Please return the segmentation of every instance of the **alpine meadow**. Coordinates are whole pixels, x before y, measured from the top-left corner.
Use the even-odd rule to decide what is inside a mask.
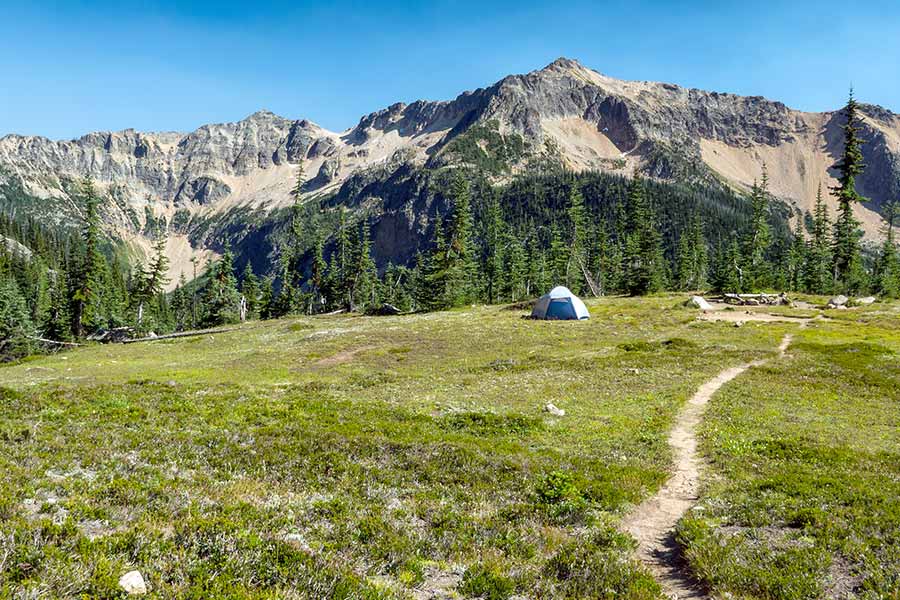
[[[611,77],[566,57],[445,101],[394,103],[339,131],[260,109],[242,120],[204,125],[191,131],[100,131],[65,140],[18,132],[0,136],[0,599],[216,599],[457,600],[632,599],[897,600],[900,596],[900,203],[900,114],[867,101],[867,70],[851,61],[856,90],[838,67],[819,84],[840,93],[831,111],[810,113],[764,98]],[[65,1],[56,10],[22,7],[17,14],[54,49],[57,18],[85,25],[83,42],[112,85],[140,68],[160,78],[160,99],[184,84],[184,103],[140,105],[106,96],[110,114],[76,111],[98,92],[87,80],[60,93],[74,103],[53,117],[81,128],[121,113],[145,120],[193,110],[186,76],[212,81],[219,63],[172,58],[172,51],[120,41],[188,25],[196,30],[199,57],[224,47],[209,34],[239,31],[249,57],[266,50],[291,22],[303,31],[267,63],[215,55],[264,98],[308,98],[327,92],[266,84],[269,69],[314,61],[291,78],[334,83],[335,109],[395,89],[351,65],[385,65],[399,40],[371,36],[420,26],[464,33],[472,51],[491,41],[494,62],[528,46],[525,36],[500,43],[487,32],[519,17],[482,6],[482,22],[464,24],[442,5],[409,8],[394,24],[362,7],[345,7],[346,50],[315,59],[311,43],[325,44],[327,8],[263,2],[252,15],[247,7],[108,7],[108,15]],[[733,51],[702,52],[664,36],[681,59],[678,80],[719,75]],[[415,78],[431,86],[462,64],[437,40],[411,43],[424,56],[445,58]],[[777,7],[771,32],[806,58],[817,38],[805,30],[780,33],[785,7]],[[12,70],[47,63],[31,41],[0,61]],[[685,30],[722,39],[726,6]],[[209,109],[239,104],[234,81],[223,79]],[[672,64],[648,53],[642,40],[622,65]],[[81,59],[46,80],[95,76]],[[645,21],[667,12],[653,2],[627,13]],[[1,110],[24,122],[29,108],[12,96]],[[547,24],[544,47],[574,47]],[[893,41],[872,65],[894,71]],[[900,24],[897,10],[885,8],[880,30]],[[321,73],[336,58],[347,59],[348,73]],[[543,12],[544,3],[528,1],[517,10]],[[450,19],[438,26],[427,20],[434,10]]]

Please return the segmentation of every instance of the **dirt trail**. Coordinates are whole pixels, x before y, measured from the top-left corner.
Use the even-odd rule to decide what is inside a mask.
[[[637,555],[651,570],[661,585],[666,596],[680,600],[705,598],[709,597],[702,587],[690,577],[674,538],[674,532],[677,522],[698,501],[700,485],[700,470],[703,462],[697,451],[696,429],[701,420],[705,406],[716,391],[751,367],[762,365],[766,360],[759,360],[726,369],[700,387],[679,415],[669,437],[669,443],[673,450],[675,467],[674,473],[655,496],[647,500],[623,520],[622,528],[638,540]],[[779,355],[783,357],[792,340],[792,336],[787,334],[778,347]]]

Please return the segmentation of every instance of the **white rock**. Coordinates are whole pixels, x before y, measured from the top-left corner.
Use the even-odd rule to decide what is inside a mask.
[[[861,298],[857,300],[857,303],[861,305],[869,305],[873,304],[876,300],[876,298],[871,296],[867,297]]]
[[[838,295],[830,299],[827,306],[832,307],[837,307],[846,305],[849,300],[847,296],[842,295]]]
[[[552,403],[548,403],[544,408],[544,411],[549,413],[555,416],[565,416],[566,412],[562,409],[556,406]]]
[[[689,301],[689,305],[698,308],[702,310],[712,310],[713,308],[703,297],[699,296],[692,296]]]
[[[147,588],[144,580],[140,572],[136,570],[134,570],[124,574],[119,580],[119,585],[128,595],[143,595],[147,593]]]

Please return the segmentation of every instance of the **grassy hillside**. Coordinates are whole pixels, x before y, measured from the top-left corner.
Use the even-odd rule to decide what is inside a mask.
[[[510,598],[658,597],[659,587],[631,554],[633,541],[615,528],[622,515],[665,482],[670,456],[666,435],[677,411],[699,385],[727,366],[771,356],[791,323],[744,324],[697,322],[695,311],[677,307],[680,298],[606,299],[590,304],[593,320],[575,323],[523,321],[521,311],[492,307],[401,317],[327,316],[248,324],[236,332],[126,346],[98,346],[0,368],[0,597],[118,597],[117,577],[133,568],[142,571],[154,598],[400,598],[459,597]],[[709,489],[710,504],[722,513],[766,510],[746,485],[770,466],[752,467],[746,455],[730,458],[727,439],[757,434],[788,441],[796,432],[779,414],[734,409],[743,422],[731,423],[725,411],[746,397],[779,405],[764,392],[745,395],[744,381],[765,387],[798,385],[801,380],[781,363],[737,379],[713,403],[706,444],[724,478]],[[876,394],[829,404],[835,422],[850,410],[853,426],[885,436],[877,449],[883,478],[899,478],[896,411],[861,417]],[[817,344],[834,343],[845,333],[863,338],[864,327],[817,322],[804,332],[792,362],[820,356]],[[809,420],[818,414],[817,398],[837,382],[821,374],[808,381],[813,396],[791,395],[791,416],[808,403]],[[714,523],[695,523],[683,536],[699,548],[713,548]],[[852,538],[879,560],[894,556],[866,532],[869,537]],[[735,555],[708,553],[691,557],[699,569],[733,560]],[[844,502],[859,514],[869,514],[869,498],[848,493]],[[879,512],[871,518],[895,537],[897,524]],[[856,459],[858,450],[845,438],[828,439]],[[817,457],[799,451],[792,459],[819,469]],[[763,595],[782,598],[806,597],[786,587]],[[755,594],[753,589],[712,580],[714,586]],[[542,410],[549,401],[567,412],[558,417]],[[864,343],[893,348],[898,339]],[[866,357],[890,354],[866,350]]]

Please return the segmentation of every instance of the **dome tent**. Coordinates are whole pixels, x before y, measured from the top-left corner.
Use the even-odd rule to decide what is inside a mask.
[[[569,289],[563,286],[559,286],[554,288],[548,293],[538,299],[532,310],[531,317],[535,319],[566,320],[576,320],[589,319],[590,315],[583,301],[572,293]]]

